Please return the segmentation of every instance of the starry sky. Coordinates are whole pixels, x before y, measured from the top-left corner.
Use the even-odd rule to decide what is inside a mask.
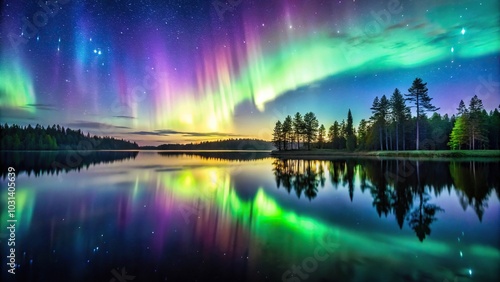
[[[369,108],[375,96],[390,95],[397,87],[405,94],[416,76],[428,83],[429,93],[441,113],[454,114],[461,98],[467,103],[473,95],[478,95],[489,112],[500,104],[500,3],[495,0],[476,1],[458,0],[309,1],[297,0],[254,1],[250,0],[206,0],[202,1],[174,0],[46,1],[4,0],[0,12],[0,118],[2,123],[53,125],[59,124],[99,135],[109,135],[135,141],[143,145],[243,137],[270,139],[274,123],[289,114],[313,111],[325,127],[346,117],[348,109],[352,111],[355,124],[371,115]]]

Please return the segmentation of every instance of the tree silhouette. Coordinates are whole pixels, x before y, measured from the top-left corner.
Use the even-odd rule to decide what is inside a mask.
[[[335,121],[328,128],[328,133],[324,132],[323,128],[319,128],[319,122],[312,111],[302,116],[298,111],[293,117],[287,116],[281,126],[281,135],[278,139],[278,132],[273,132],[273,140],[278,150],[324,148],[353,151],[358,150],[406,150],[412,148],[433,150],[464,149],[467,144],[470,149],[500,149],[500,111],[496,108],[488,114],[484,109],[482,102],[477,96],[472,97],[468,109],[462,99],[457,109],[459,114],[450,116],[436,113],[439,109],[431,104],[432,98],[429,97],[427,86],[420,78],[416,78],[408,90],[410,93],[404,95],[396,88],[389,99],[384,95],[375,97],[370,108],[372,113],[371,117],[367,120],[361,119],[358,128],[354,128],[352,112],[348,109],[347,120]],[[407,101],[416,109],[416,117],[412,117]],[[425,112],[434,112],[430,118],[426,116]],[[420,143],[420,138],[431,142]],[[277,145],[277,140],[281,140],[282,145]],[[8,142],[13,143],[13,136]]]
[[[303,136],[304,128],[304,122],[302,116],[298,111],[294,116],[293,123],[293,129],[297,143],[297,149],[300,149],[300,141],[302,134]]]
[[[469,104],[469,128],[470,144],[473,151],[476,147],[476,140],[483,143],[483,144],[488,142],[488,138],[487,127],[485,126],[486,118],[484,117],[482,100],[477,97],[477,95],[474,95]]]
[[[356,138],[354,134],[353,119],[350,108],[348,111],[346,129],[346,144],[347,150],[352,151],[356,148]]]
[[[328,134],[328,137],[332,145],[332,148],[335,149],[339,149],[339,143],[340,127],[337,121],[333,121],[335,122],[330,126]]]
[[[288,150],[290,147],[290,150],[293,146],[293,139],[292,123],[292,119],[290,115],[288,115],[285,119],[282,125],[282,132],[284,143],[284,150]]]
[[[84,149],[89,150],[116,150],[137,149],[140,147],[135,143],[106,136],[102,137],[98,136],[91,137],[90,134],[84,135],[80,129],[76,130],[67,129],[56,125],[44,127],[38,124],[34,127],[30,125],[23,127],[15,124],[11,125],[0,125],[0,144],[2,150],[80,150]]]
[[[321,150],[323,148],[325,141],[325,128],[323,124],[320,125],[318,132],[318,146]]]
[[[405,104],[405,101],[402,95],[398,89],[396,88],[393,93],[390,99],[390,113],[392,121],[395,123],[396,143],[395,141],[396,147],[396,151],[399,151],[399,134],[401,125],[405,122],[406,115],[405,113],[407,108]]]
[[[306,140],[308,150],[312,149],[311,148],[311,143],[316,140],[317,136],[318,128],[319,124],[317,119],[314,113],[310,112],[304,115],[304,132]]]
[[[427,83],[423,83],[422,78],[416,78],[413,82],[412,86],[408,89],[409,93],[404,95],[408,98],[405,99],[415,104],[416,110],[416,150],[419,150],[420,124],[420,117],[426,113],[424,112],[431,111],[435,111],[440,110],[431,104],[432,99],[428,95]]]
[[[275,125],[273,132],[273,139],[272,141],[274,145],[278,150],[282,150],[283,148],[283,140],[282,125],[281,121],[278,120]]]
[[[380,150],[383,150],[383,131],[385,131],[385,137],[386,149],[388,149],[387,134],[387,130],[386,126],[389,109],[389,102],[384,94],[379,101],[378,95],[373,101],[371,109],[373,114],[371,118],[370,118],[374,124],[378,129],[378,133],[380,144]]]

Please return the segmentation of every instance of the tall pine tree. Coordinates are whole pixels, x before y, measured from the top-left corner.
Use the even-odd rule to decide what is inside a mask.
[[[406,100],[414,104],[414,106],[416,109],[416,150],[419,150],[419,138],[420,128],[419,124],[420,118],[426,112],[432,111],[433,112],[439,110],[439,108],[437,108],[431,104],[432,98],[428,97],[428,92],[427,83],[424,83],[421,78],[416,78],[413,82],[412,86],[408,89],[409,93],[404,95],[407,97]]]
[[[405,121],[406,117],[405,113],[407,106],[406,108],[405,100],[403,96],[400,91],[396,88],[393,93],[390,100],[390,113],[392,121],[395,123],[396,143],[396,149],[398,152],[399,148],[399,142],[400,144],[399,138],[399,134],[401,126]]]
[[[352,151],[356,148],[356,139],[354,134],[353,119],[350,108],[348,111],[348,112],[346,128],[346,144],[347,150]]]

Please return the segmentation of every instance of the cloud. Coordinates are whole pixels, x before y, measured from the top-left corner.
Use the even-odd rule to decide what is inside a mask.
[[[411,27],[410,29],[415,30],[420,29],[424,29],[428,26],[427,25],[426,23],[419,23],[421,24],[417,24]]]
[[[402,22],[391,25],[385,28],[387,29],[384,30],[388,31],[393,30],[406,28],[407,26],[407,22],[404,21]]]
[[[148,135],[163,136],[167,136],[170,134],[166,134],[154,131],[133,131],[135,132],[130,132],[127,134],[142,135]]]
[[[35,111],[38,110],[52,111],[56,111],[57,109],[55,105],[49,104],[35,103],[37,104],[26,104],[23,106],[0,106],[0,117],[5,118],[19,119],[30,120],[35,120],[36,118]]]
[[[70,123],[67,123],[67,126],[81,128],[100,129],[100,130],[107,129],[131,129],[130,127],[122,126],[118,126],[105,123],[96,122],[88,121],[80,121],[82,120]]]
[[[167,136],[176,135],[186,136],[197,137],[229,137],[227,136],[236,137],[244,137],[244,135],[234,134],[230,133],[212,132],[197,132],[179,131],[168,129],[162,129],[164,130],[144,131],[138,131],[130,132],[127,134],[142,135]]]
[[[440,43],[440,42],[449,40],[453,38],[453,36],[451,36],[448,34],[437,34],[433,36],[432,39],[427,42],[427,44],[435,44]]]
[[[26,120],[35,120],[35,115],[26,110],[25,107],[6,107],[0,106],[0,117],[5,118],[15,119]]]
[[[116,118],[131,119],[136,119],[136,117],[131,116],[119,115],[117,116],[111,116]]]
[[[23,107],[26,108],[33,108],[37,110],[40,110],[53,111],[57,110],[56,106],[51,104],[35,103],[33,104],[27,104]]]

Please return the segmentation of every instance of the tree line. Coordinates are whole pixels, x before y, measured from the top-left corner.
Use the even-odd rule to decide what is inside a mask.
[[[34,128],[30,125],[23,127],[14,124],[10,126],[6,124],[0,126],[0,140],[1,150],[69,150],[73,149],[102,150],[115,150],[138,149],[139,147],[135,142],[131,142],[106,136],[102,137],[96,135],[92,136],[88,133],[85,135],[80,129],[74,130],[58,125],[44,127],[38,124]]]
[[[243,138],[232,138],[224,140],[208,141],[204,141],[199,143],[181,144],[164,144],[157,146],[146,146],[140,147],[141,149],[158,150],[272,150],[273,148],[272,144],[268,141],[261,140],[257,139]]]
[[[416,78],[409,89],[407,94],[402,94],[397,87],[389,98],[385,95],[375,97],[370,109],[372,114],[368,119],[362,119],[356,129],[353,125],[353,118],[349,108],[346,120],[336,121],[329,127],[327,133],[325,126],[320,124],[313,111],[302,116],[298,111],[293,117],[288,115],[282,123],[279,119],[275,125],[273,133],[273,143],[278,150],[284,150],[324,148],[353,151],[358,150],[410,150],[483,149],[500,149],[500,106],[489,113],[484,109],[482,101],[475,95],[471,99],[467,108],[461,99],[458,106],[456,115],[440,114],[435,111],[440,109],[432,105],[427,86],[420,78]],[[433,113],[429,118],[426,113]],[[411,115],[413,107],[415,114]]]

